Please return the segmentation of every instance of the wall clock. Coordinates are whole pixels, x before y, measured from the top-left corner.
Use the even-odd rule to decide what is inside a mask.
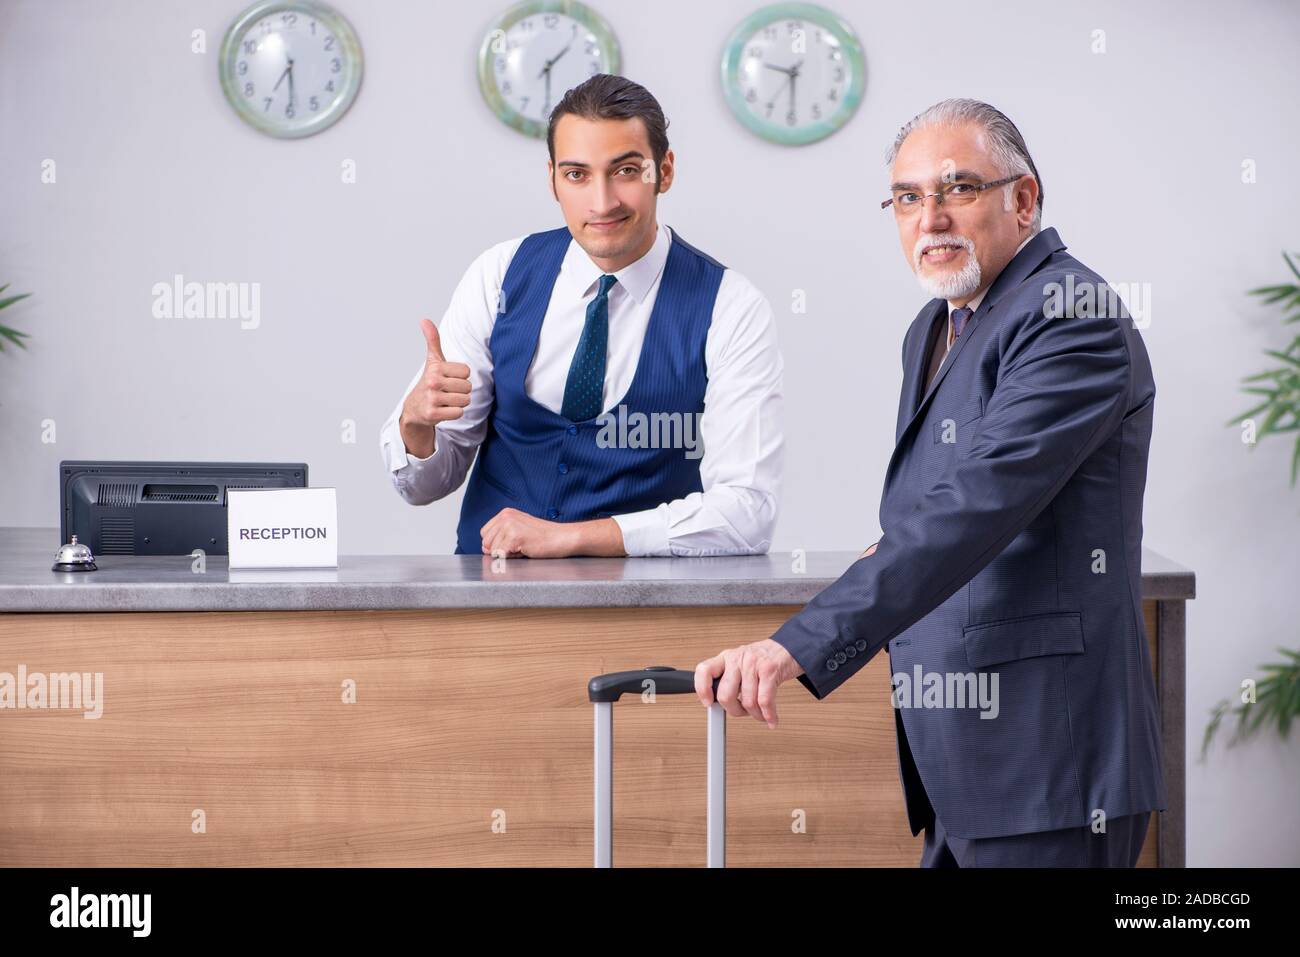
[[[618,40],[604,18],[577,0],[530,0],[510,8],[490,26],[480,46],[478,58],[478,80],[483,97],[496,116],[517,131],[545,139],[550,112],[566,91],[598,73],[617,74],[622,65]]]
[[[259,131],[275,137],[294,138],[316,134],[339,120],[356,97],[362,78],[362,51],[356,35],[348,21],[326,4],[307,0],[271,0],[257,3],[242,13],[227,30],[221,48],[218,68],[224,94],[239,116]]]
[[[850,25],[830,11],[811,3],[783,3],[761,8],[739,24],[728,39],[722,59],[722,84],[727,103],[740,122],[761,137],[785,145],[804,145],[824,138],[842,127],[858,109],[865,85],[865,60],[861,44]]]

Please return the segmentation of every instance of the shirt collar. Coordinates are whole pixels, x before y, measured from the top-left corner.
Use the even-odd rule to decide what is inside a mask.
[[[992,286],[992,281],[979,294],[966,304],[966,307],[972,310],[972,312],[977,311],[980,305],[988,291]],[[1012,258],[1019,254],[1037,233],[1028,237],[1020,244]],[[953,311],[958,308],[952,301],[948,301],[949,319]]]
[[[614,273],[617,278],[617,285],[639,303],[645,299],[665,266],[671,242],[671,233],[661,221],[657,226],[656,238],[650,250],[640,258]],[[590,258],[578,243],[571,240],[560,268],[570,291],[575,297],[584,298],[590,293],[603,272]]]

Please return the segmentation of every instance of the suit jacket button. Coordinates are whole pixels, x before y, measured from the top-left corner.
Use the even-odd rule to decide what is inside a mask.
[[[827,660],[826,665],[827,669],[833,672],[838,668],[838,664],[836,660],[832,658]]]
[[[856,648],[860,651],[864,651],[867,647],[867,643],[865,639],[858,638],[855,643]]]
[[[857,650],[854,645],[850,644],[850,645],[845,646],[844,651],[846,655],[850,658],[856,657]]]
[[[845,662],[847,657],[843,651],[839,651],[835,653],[835,658],[837,662],[841,664]]]

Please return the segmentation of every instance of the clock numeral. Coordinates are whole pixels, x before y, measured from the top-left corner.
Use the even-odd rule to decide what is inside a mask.
[[[559,20],[558,16],[555,14],[546,14],[544,17],[544,24],[547,29],[555,29],[558,24]]]
[[[311,96],[309,99],[309,103],[310,109],[314,112],[319,109],[318,98],[317,96]]]
[[[835,88],[832,88],[828,95],[828,99],[833,101],[838,98],[837,91]]]
[[[751,46],[748,50],[746,54],[750,58],[760,59],[763,58],[764,48],[760,46]]]
[[[589,56],[598,58],[602,55],[597,41],[590,39],[588,39],[585,44],[585,53]]]
[[[772,115],[774,108],[774,102],[770,102],[766,104],[765,118],[770,119]]]
[[[592,61],[589,65],[589,74],[593,76],[601,72],[600,64],[596,61]]]
[[[246,54],[254,54],[257,50],[257,42],[253,40],[245,40],[243,43],[243,49]]]
[[[777,35],[777,30],[774,25],[770,25],[764,28],[763,33],[764,37],[771,39],[775,39]]]
[[[802,21],[796,20],[787,21],[788,31],[791,35],[802,28]]]
[[[797,117],[795,111],[789,111],[786,115],[786,121],[789,126],[793,126],[797,124]]]
[[[757,102],[757,93],[755,89],[751,89],[747,91],[745,98],[747,102],[752,103]]]
[[[506,65],[506,61],[504,57],[497,57],[495,61],[495,65],[497,72],[504,72]]]
[[[838,61],[842,59],[841,51],[836,46],[829,49],[829,60]]]
[[[237,70],[238,74],[242,76],[246,74],[248,69],[247,62],[242,60],[238,62]]]
[[[335,57],[331,59],[331,72],[335,73],[339,73],[341,69],[341,62],[339,57]]]
[[[501,86],[501,90],[502,94],[510,94],[512,91],[512,86],[509,81],[505,81]]]
[[[526,108],[530,98],[526,96],[522,97],[519,108],[519,112],[523,112]]]
[[[833,73],[833,77],[836,82],[842,82],[844,78],[844,69],[841,67],[837,67]]]
[[[820,119],[822,114],[821,113],[820,105],[814,102],[811,107],[811,112],[814,119]]]
[[[324,42],[324,49],[328,51],[332,50],[334,46],[335,37],[331,35],[332,36],[327,36]]]
[[[259,23],[259,26],[263,34],[269,34],[272,29],[272,23],[268,20],[264,20]]]
[[[316,32],[316,21],[310,21],[310,33],[314,36]]]
[[[286,118],[293,118],[296,114],[292,103],[286,104],[285,113]]]
[[[334,82],[332,79],[327,82],[325,86],[325,90],[329,92],[335,92]]]
[[[297,15],[291,12],[285,12],[281,18],[282,22],[289,26],[293,26],[297,21]]]
[[[254,84],[251,82],[246,82],[244,86],[244,94],[247,98],[254,94]]]
[[[535,26],[534,20],[530,18],[520,21],[519,26],[522,30],[529,31],[533,30]]]
[[[272,102],[272,97],[264,97],[264,112],[269,111],[269,107]]]

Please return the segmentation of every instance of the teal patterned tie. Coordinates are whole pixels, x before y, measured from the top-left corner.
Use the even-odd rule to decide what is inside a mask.
[[[600,277],[598,292],[587,308],[585,324],[569,370],[560,415],[575,422],[593,419],[603,411],[603,391],[605,375],[608,333],[608,291],[616,280],[616,276],[607,274]]]

